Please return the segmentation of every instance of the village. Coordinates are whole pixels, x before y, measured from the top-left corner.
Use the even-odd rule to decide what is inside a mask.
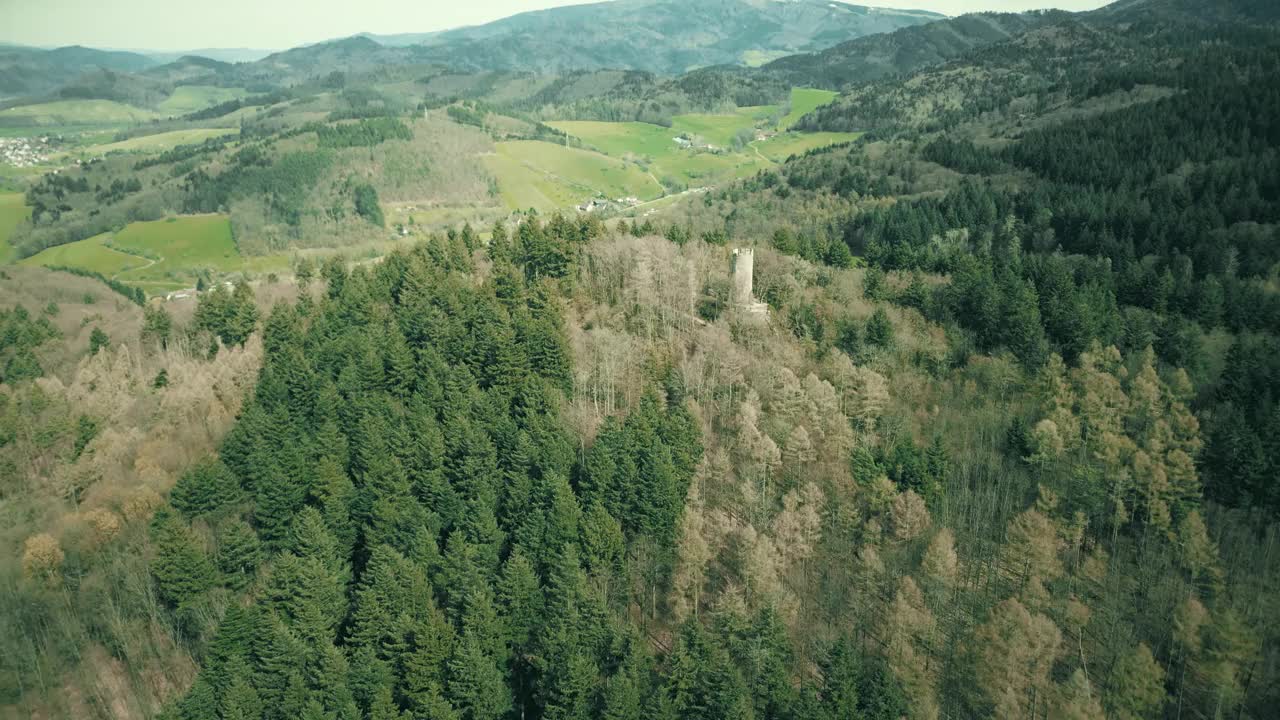
[[[18,138],[0,138],[0,163],[22,168],[32,167],[47,161],[50,148],[50,137],[30,138],[16,137]]]

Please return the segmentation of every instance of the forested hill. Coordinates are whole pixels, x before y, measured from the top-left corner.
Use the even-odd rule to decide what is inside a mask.
[[[1034,27],[1062,20],[1070,14],[1056,12],[1004,13],[971,14],[848,41],[816,53],[788,56],[765,65],[763,71],[794,83],[839,89],[853,82],[874,80],[946,61],[975,48],[1003,41]]]
[[[564,7],[521,14],[485,25],[440,33],[426,41],[424,54],[429,59],[466,70],[527,70],[547,72],[606,68],[643,70],[674,75],[702,66],[759,62],[790,53],[821,49],[849,39],[940,19],[941,15],[929,12],[872,8],[822,0],[794,0],[787,2],[752,0],[621,0],[614,2]]]
[[[801,125],[867,132],[778,162],[761,153],[756,175],[633,207],[572,215],[528,210],[450,217],[438,233],[403,209],[471,208],[500,192],[475,165],[514,142],[582,157],[565,133],[468,101],[437,101],[460,88],[541,113],[589,106],[638,118],[713,98],[732,114],[788,85],[773,70],[707,68],[669,79],[637,71],[461,75],[412,65],[393,70],[359,58],[418,53],[357,37],[310,51],[360,69],[224,102],[189,118],[230,117],[239,132],[141,155],[117,152],[45,176],[26,189],[32,220],[15,237],[22,262],[0,267],[0,717],[109,720],[1273,720],[1280,702],[1280,37],[1258,1],[1149,0],[1090,14],[985,17],[956,51],[926,51],[928,65],[846,85],[838,101]],[[45,249],[74,249],[117,264],[136,219],[228,211],[251,222],[228,226],[226,258],[253,248],[263,266],[192,254],[194,290],[148,300],[128,277],[32,266]],[[750,303],[734,293],[743,248],[754,258]],[[291,78],[294,50],[256,67]],[[643,142],[624,162],[649,170]],[[228,69],[189,61],[172,73]],[[770,120],[768,141],[795,139]]]
[[[1050,25],[904,78],[861,85],[806,120],[812,127],[878,129],[876,140],[800,158],[745,185],[726,218],[745,225],[791,206],[805,209],[840,197],[850,210],[791,220],[809,232],[842,238],[853,253],[888,272],[937,272],[952,279],[946,288],[933,293],[917,283],[898,299],[942,323],[950,322],[979,349],[1008,349],[1030,367],[1040,367],[1052,351],[1073,363],[1095,342],[1135,353],[1149,344],[1164,362],[1187,369],[1196,383],[1196,408],[1206,435],[1202,463],[1208,496],[1225,504],[1280,515],[1280,448],[1273,441],[1280,429],[1275,355],[1280,347],[1280,300],[1272,281],[1280,259],[1280,130],[1280,34],[1261,23],[1211,23],[1170,3],[1148,3]],[[822,244],[783,240],[791,250],[820,261]],[[1254,6],[1223,3],[1209,16],[1237,18]],[[877,198],[907,197],[889,206]]]
[[[117,51],[105,51],[76,46],[64,47],[50,50],[0,45],[0,98],[15,96],[40,95],[54,90],[74,80],[83,73],[95,70],[107,70],[121,72],[137,72],[159,64],[151,58],[134,53]]]
[[[384,45],[365,35],[303,47],[276,54],[240,69],[243,74],[261,81],[299,81],[336,71],[358,72],[382,65],[431,64],[465,72],[510,71],[548,74],[604,69],[637,70],[673,75],[704,66],[758,64],[791,53],[818,50],[849,39],[937,20],[943,16],[921,11],[900,11],[810,0],[790,2],[759,2],[752,0],[697,0],[690,2],[624,0],[612,2],[562,7],[516,15],[490,24],[427,35],[419,43]]]

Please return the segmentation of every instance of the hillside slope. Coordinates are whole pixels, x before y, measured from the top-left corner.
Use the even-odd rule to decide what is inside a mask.
[[[766,65],[765,71],[791,78],[800,83],[836,88],[858,81],[873,80],[943,62],[975,48],[1003,41],[1035,27],[1069,17],[1068,13],[1057,11],[1048,12],[971,14],[900,29],[892,32],[853,39],[819,52],[784,57]]]
[[[0,46],[0,98],[42,94],[58,88],[88,71],[103,70],[122,72],[138,72],[156,64],[154,60],[136,53],[99,50],[77,46],[64,47],[51,50],[13,46]]]
[[[700,0],[691,3],[668,0],[624,0],[523,13],[488,24],[423,36],[420,44],[405,45],[401,36],[388,37],[385,46],[368,34],[271,55],[253,68],[303,77],[322,76],[334,70],[350,72],[387,64],[438,64],[462,71],[514,70],[545,73],[612,68],[675,74],[703,66],[757,62],[796,52],[814,51],[849,39],[931,21],[943,17],[929,12],[892,10],[810,0],[767,2],[760,0]]]

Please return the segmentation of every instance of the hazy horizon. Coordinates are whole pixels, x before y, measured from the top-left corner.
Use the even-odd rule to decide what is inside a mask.
[[[590,0],[478,0],[465,4],[432,2],[408,3],[403,0],[369,0],[358,5],[332,0],[265,2],[258,0],[226,0],[215,5],[189,0],[122,0],[107,14],[100,0],[0,0],[0,43],[50,48],[77,45],[97,48],[165,52],[204,49],[284,49],[362,33],[382,35],[431,32],[490,22],[527,11],[594,2]],[[903,0],[897,1],[856,3],[890,8],[925,10],[952,15],[981,11],[1018,11],[1051,7],[1074,11],[1094,9],[1108,3],[1103,0]],[[139,22],[140,17],[153,20],[155,24]]]

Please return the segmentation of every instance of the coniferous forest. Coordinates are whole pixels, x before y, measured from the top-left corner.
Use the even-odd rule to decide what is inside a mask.
[[[196,720],[1260,720],[1280,716],[1280,27],[1268,2],[1132,0],[1098,9],[940,18],[745,64],[658,76],[619,56],[551,76],[507,67],[517,52],[544,52],[529,67],[569,63],[577,51],[507,35],[393,45],[358,36],[233,65],[199,58],[110,74],[113,93],[155,94],[183,73],[205,78],[208,107],[121,133],[110,154],[25,178],[0,279],[0,717]],[[682,188],[648,202],[593,190],[578,212],[513,206],[563,179],[507,152],[533,148],[667,188],[656,144],[694,164],[746,163],[750,170],[714,184],[694,167]],[[216,251],[157,241],[169,224],[219,215],[229,235]],[[616,157],[578,135],[626,120],[601,146],[642,125],[646,144]],[[128,144],[212,120],[197,142],[131,152]],[[701,121],[707,137],[747,117],[730,150],[671,128]],[[786,157],[767,154],[812,132],[851,133]],[[33,261],[91,252],[99,270]],[[576,20],[571,8],[548,12],[561,38]],[[827,3],[802,1],[794,13],[827,13]],[[740,13],[738,0],[690,3]],[[514,196],[500,169],[527,180]],[[66,90],[94,94],[95,74]]]

